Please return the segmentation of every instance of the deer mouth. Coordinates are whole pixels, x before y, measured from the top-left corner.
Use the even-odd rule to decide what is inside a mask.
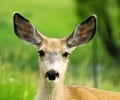
[[[46,72],[45,77],[50,81],[54,81],[59,78],[59,73],[54,70],[49,70],[51,71]]]

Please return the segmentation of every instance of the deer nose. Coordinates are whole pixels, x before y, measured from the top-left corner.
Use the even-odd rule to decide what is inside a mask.
[[[47,77],[45,78],[47,78],[52,81],[53,81],[57,78],[59,78],[59,73],[54,70],[51,70],[47,72],[45,76]]]

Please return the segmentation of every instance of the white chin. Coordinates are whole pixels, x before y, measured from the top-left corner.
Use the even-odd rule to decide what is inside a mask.
[[[49,80],[47,77],[47,81],[51,83],[55,83],[59,82],[59,78],[57,78],[54,80]]]

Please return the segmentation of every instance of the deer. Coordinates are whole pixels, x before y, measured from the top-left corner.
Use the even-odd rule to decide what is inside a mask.
[[[90,88],[86,87],[77,85],[65,85],[64,83],[65,75],[66,73],[69,60],[69,56],[75,48],[87,43],[92,40],[95,35],[96,31],[97,18],[95,14],[94,14],[90,16],[84,21],[75,28],[74,30],[68,37],[64,38],[51,38],[47,37],[37,30],[33,24],[27,19],[17,12],[16,11],[13,15],[13,21],[14,31],[17,37],[23,41],[33,45],[36,47],[39,56],[39,60],[40,78],[40,84],[37,93],[35,97],[35,100],[120,100],[120,92],[101,90],[102,89]]]

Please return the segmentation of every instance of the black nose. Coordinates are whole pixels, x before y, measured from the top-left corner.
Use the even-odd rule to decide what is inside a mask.
[[[59,77],[59,73],[54,70],[51,70],[47,72],[45,76],[47,77],[45,78],[48,78],[50,80],[54,80]]]

